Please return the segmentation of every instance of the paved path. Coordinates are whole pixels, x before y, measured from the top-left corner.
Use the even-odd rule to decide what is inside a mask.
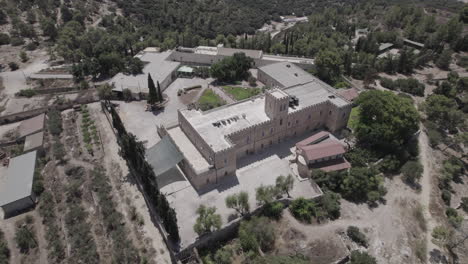
[[[236,102],[236,101],[226,94],[222,88],[214,86],[211,87],[214,92],[224,100],[227,104],[231,104]]]

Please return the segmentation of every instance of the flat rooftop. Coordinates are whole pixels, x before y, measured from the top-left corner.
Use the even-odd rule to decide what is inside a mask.
[[[255,59],[259,59],[262,58],[263,52],[260,50],[239,49],[238,49],[219,47],[218,50],[217,55],[226,56],[232,56],[236,53],[243,53],[248,57]]]
[[[11,203],[29,196],[32,194],[32,188],[35,168],[37,151],[33,151],[26,154],[12,158],[9,164],[6,177],[2,178],[0,182],[0,206],[2,206]]]
[[[24,147],[24,151],[27,152],[27,151],[35,149],[42,146],[43,144],[43,140],[44,136],[42,131],[28,136],[27,136],[25,140]]]
[[[263,122],[269,121],[270,119],[265,112],[264,106],[265,102],[265,96],[261,95],[247,100],[213,109],[209,111],[204,112],[197,110],[181,110],[181,114],[189,121],[194,128],[210,147],[216,152],[230,147],[231,143],[227,140],[225,136],[237,131],[244,129]],[[305,84],[282,90],[274,90],[273,95],[282,96],[287,94],[295,96],[299,99],[299,105],[294,108],[289,108],[288,111],[293,112],[318,103],[329,101],[339,107],[350,104],[346,100],[333,93],[333,88],[327,88],[327,85],[316,79],[315,81]],[[215,125],[218,121],[220,125]]]
[[[113,77],[109,82],[115,86],[114,90],[118,91],[122,91],[124,89],[130,89],[134,93],[148,93],[148,74],[150,74],[156,85],[156,81],[162,82],[173,72],[180,66],[180,63],[166,60],[173,51],[166,51],[161,53],[153,52],[148,52],[135,56],[142,60],[146,64],[143,69],[143,73],[136,75],[128,75],[123,73],[119,73]]]
[[[336,94],[336,90],[319,80],[315,78],[313,81],[305,84],[289,88],[283,90],[290,95],[296,96],[299,100],[299,106],[296,107],[295,110],[299,110],[303,108],[308,106],[313,105],[327,101],[329,101],[336,106],[341,107],[349,104],[349,102],[344,99]]]
[[[203,112],[195,110],[181,110],[181,114],[185,116],[187,120],[191,123],[194,128],[210,147],[215,151],[219,151],[227,148],[232,145],[226,140],[225,136],[232,133],[259,123],[261,123],[269,120],[269,118],[266,114],[264,108],[265,100],[264,96],[256,97],[256,98],[233,104],[217,108],[209,111]],[[214,123],[219,121],[221,122],[220,126],[215,126]]]
[[[176,145],[183,155],[193,166],[196,172],[202,172],[208,170],[210,165],[207,161],[198,150],[192,143],[178,125],[172,128],[168,129],[168,133],[175,142]]]
[[[23,121],[22,121],[19,127],[19,130],[20,138],[26,137],[27,136],[38,132],[43,130],[44,126],[45,116],[45,114],[41,114],[37,116]]]
[[[284,87],[288,87],[306,83],[316,80],[317,78],[305,71],[301,68],[292,63],[288,62],[279,62],[260,67],[259,69],[264,72],[268,75],[272,77]]]
[[[294,63],[305,64],[309,64],[313,65],[315,63],[314,59],[309,58],[293,57],[277,55],[264,54],[262,58],[264,60],[266,60],[278,62],[285,62]]]

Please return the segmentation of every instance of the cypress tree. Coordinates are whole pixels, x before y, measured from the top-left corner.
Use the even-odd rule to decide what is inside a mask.
[[[160,102],[162,103],[164,99],[163,96],[160,86],[159,81],[157,81],[157,93],[159,101]]]
[[[149,104],[153,104],[155,103],[159,100],[158,98],[158,94],[156,88],[156,87],[152,78],[150,74],[148,74],[148,83],[149,95],[148,100],[147,100]]]

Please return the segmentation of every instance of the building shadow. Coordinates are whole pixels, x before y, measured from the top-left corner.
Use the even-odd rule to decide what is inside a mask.
[[[201,189],[196,189],[194,188],[199,196],[201,196],[214,190],[216,190],[221,193],[222,192],[226,191],[240,184],[239,179],[238,181],[237,175],[228,175],[230,176],[226,176],[219,181],[219,182],[205,187]]]
[[[294,154],[291,149],[296,146],[295,144],[309,137],[314,134],[315,134],[321,131],[315,131],[313,132],[308,132],[296,137],[291,137],[285,140],[278,144],[278,143],[266,147],[262,150],[257,151],[256,153],[252,153],[242,158],[237,161],[237,169],[243,168],[260,161],[264,160],[273,156],[277,156],[281,159],[283,159],[293,154]]]

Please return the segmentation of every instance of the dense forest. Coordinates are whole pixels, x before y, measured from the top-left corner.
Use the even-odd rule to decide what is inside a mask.
[[[52,57],[62,58],[74,64],[73,72],[78,81],[88,75],[95,78],[111,76],[118,72],[137,73],[143,66],[141,62],[131,57],[146,46],[158,46],[165,50],[181,46],[213,45],[221,43],[231,47],[259,49],[269,53],[316,57],[319,77],[332,84],[340,83],[339,75],[343,73],[361,79],[372,79],[375,69],[391,73],[398,72],[406,73],[430,60],[438,60],[440,56],[449,56],[451,51],[468,50],[468,38],[463,36],[463,23],[468,21],[463,3],[452,1],[388,1],[378,0],[370,1],[356,0],[352,1],[298,0],[261,0],[257,1],[239,0],[224,1],[216,0],[195,1],[191,0],[138,0],[134,1],[118,0],[82,0],[78,1],[40,0],[2,0],[0,12],[0,24],[10,24],[0,35],[0,44],[24,45],[26,49],[32,50],[41,45],[47,47]],[[393,58],[377,59],[378,43],[389,42],[401,46],[403,36],[425,43],[428,49],[416,56],[409,50],[397,60]],[[281,15],[306,15],[310,18],[308,23],[300,24],[272,38],[269,33],[256,33],[264,24],[279,21]],[[358,41],[356,50],[349,49],[356,28],[370,28],[374,33]],[[445,21],[437,21],[436,9],[458,14]]]

